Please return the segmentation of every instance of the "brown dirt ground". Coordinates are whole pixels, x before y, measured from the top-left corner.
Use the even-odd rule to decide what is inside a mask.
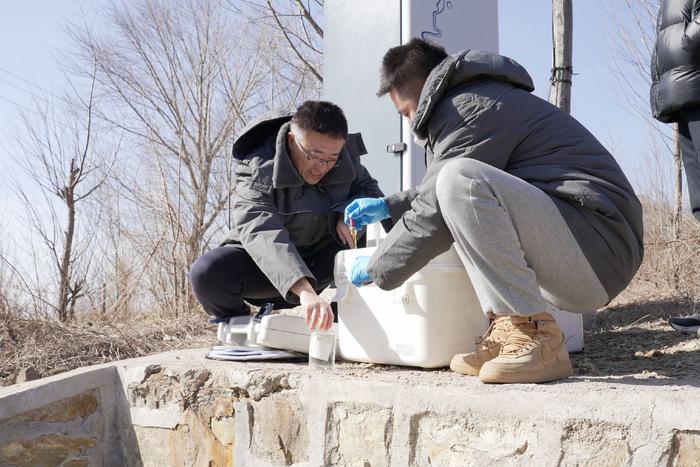
[[[667,324],[668,317],[693,314],[700,310],[700,303],[688,297],[657,295],[641,284],[633,284],[606,308],[591,316],[584,318],[584,352],[571,355],[576,374],[597,377],[614,377],[631,376],[638,378],[674,379],[700,375],[700,338],[696,335],[678,333]]]

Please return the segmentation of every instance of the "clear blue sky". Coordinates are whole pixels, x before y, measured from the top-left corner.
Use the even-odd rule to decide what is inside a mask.
[[[610,37],[610,29],[607,13],[601,6],[606,3],[623,18],[627,13],[623,0],[598,1],[574,0],[574,70],[577,74],[574,79],[572,113],[598,137],[613,153],[634,182],[640,161],[650,144],[649,132],[644,122],[629,109],[612,74],[611,57],[606,42]],[[24,0],[3,2],[3,12],[0,16],[0,134],[3,140],[0,146],[0,158],[7,158],[5,140],[12,131],[11,126],[17,117],[14,103],[30,107],[29,95],[21,91],[29,86],[23,79],[34,80],[41,86],[59,92],[62,79],[53,57],[67,50],[69,43],[63,29],[65,22],[91,21],[100,6],[106,4],[106,0]],[[499,0],[500,52],[515,59],[527,68],[535,82],[537,95],[546,98],[548,91],[548,80],[551,63],[551,0]]]
[[[107,3],[103,0],[24,0],[3,2],[3,10],[0,16],[0,112],[2,116],[0,121],[3,131],[15,117],[15,107],[13,102],[29,108],[31,101],[26,91],[30,85],[22,80],[35,81],[41,86],[49,90],[60,91],[63,79],[57,67],[55,57],[68,50],[69,42],[63,29],[67,22],[81,23],[95,17],[97,6]]]
[[[0,15],[0,219],[12,220],[16,218],[19,206],[11,192],[10,182],[23,176],[8,170],[11,147],[14,143],[15,130],[19,125],[18,107],[31,111],[33,104],[29,91],[33,82],[50,93],[62,94],[65,86],[65,80],[57,65],[60,55],[69,50],[69,41],[64,31],[66,23],[78,23],[94,21],[100,5],[107,4],[106,0],[14,0],[2,2],[3,11]],[[0,229],[11,229],[6,222],[1,222]]]

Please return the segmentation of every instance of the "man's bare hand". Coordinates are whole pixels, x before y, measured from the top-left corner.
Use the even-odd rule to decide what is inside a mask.
[[[303,291],[300,296],[300,302],[306,319],[306,323],[310,330],[318,329],[319,330],[326,330],[330,329],[333,323],[333,313],[330,304],[319,297],[315,292]]]
[[[344,222],[342,218],[337,221],[336,230],[339,237],[343,242],[344,244],[354,248],[357,246],[353,244],[352,236],[350,232],[350,227]]]

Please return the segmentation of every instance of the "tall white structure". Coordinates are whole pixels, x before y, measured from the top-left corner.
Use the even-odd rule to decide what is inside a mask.
[[[327,0],[324,4],[324,75],[323,98],[339,105],[345,112],[352,132],[361,132],[368,151],[362,162],[378,181],[386,195],[417,185],[425,173],[424,151],[414,144],[408,123],[397,113],[388,97],[378,98],[379,74],[382,57],[389,48],[406,43],[413,37],[420,37],[440,43],[451,54],[467,48],[498,52],[498,1],[489,0]]]

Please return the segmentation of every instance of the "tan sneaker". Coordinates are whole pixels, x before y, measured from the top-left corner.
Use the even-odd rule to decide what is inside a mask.
[[[507,320],[512,324],[502,345],[498,356],[484,363],[479,373],[480,380],[485,383],[535,383],[551,381],[566,378],[571,375],[573,371],[562,331],[549,313],[544,312],[530,317],[520,316],[501,317],[497,320]]]
[[[497,319],[492,322],[487,330],[484,334],[475,344],[475,351],[468,353],[458,354],[453,357],[450,364],[450,369],[457,373],[474,376],[478,376],[481,368],[484,363],[498,356],[501,346],[505,339],[511,326],[510,321],[502,319]]]

